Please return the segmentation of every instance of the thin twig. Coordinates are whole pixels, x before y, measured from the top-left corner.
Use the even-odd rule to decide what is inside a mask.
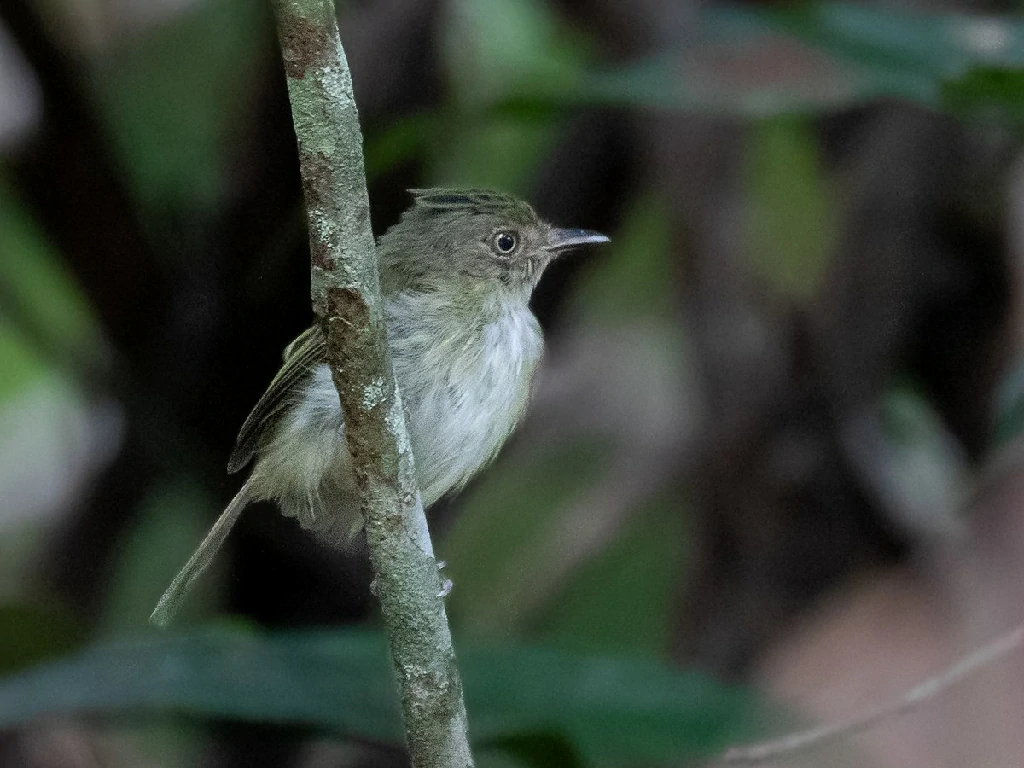
[[[845,738],[906,713],[963,681],[977,670],[998,660],[1021,647],[1024,642],[1024,624],[1020,624],[988,644],[962,657],[939,674],[926,680],[908,691],[898,699],[850,719],[790,735],[782,738],[745,747],[732,748],[723,755],[720,762],[727,764],[760,764],[786,757],[836,739]]]
[[[474,765],[468,744],[466,713],[442,593],[441,583],[416,482],[403,408],[387,346],[376,253],[371,229],[360,132],[350,76],[331,0],[275,0],[274,9],[299,149],[300,166],[310,234],[313,306],[327,336],[327,355],[344,413],[347,439],[359,491],[376,587],[395,665],[410,756],[416,768],[462,768]]]

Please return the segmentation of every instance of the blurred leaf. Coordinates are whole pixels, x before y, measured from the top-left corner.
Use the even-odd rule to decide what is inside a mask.
[[[488,186],[515,192],[524,192],[535,175],[539,163],[547,156],[560,135],[561,120],[553,112],[538,116],[533,109],[520,113],[512,108],[503,110],[491,110],[478,116],[450,115],[446,128],[441,134],[444,140],[433,145],[428,164],[428,177],[437,185],[470,186]]]
[[[565,104],[635,107],[758,117],[782,113],[815,112],[865,100],[878,95],[843,64],[794,40],[782,37],[763,27],[739,34],[717,35],[708,30],[703,41],[683,50],[665,50],[640,61],[615,68],[589,70],[574,90],[542,96]]]
[[[582,76],[586,52],[582,40],[558,23],[551,6],[539,0],[457,0],[449,4],[449,15],[443,28],[442,53],[456,103],[463,108],[496,103],[517,94],[532,96],[547,93],[560,94],[574,89]]]
[[[664,317],[670,315],[674,304],[673,294],[679,278],[678,263],[670,252],[670,229],[668,216],[661,202],[651,195],[637,200],[624,217],[624,224],[612,239],[612,245],[590,256],[581,280],[571,299],[574,310],[589,324],[620,325],[636,318],[654,315]]]
[[[377,133],[366,132],[365,165],[367,177],[370,181],[425,153],[434,138],[443,131],[440,115],[425,113],[419,113],[398,118]]]
[[[995,420],[995,439],[998,444],[1005,444],[1018,437],[1024,430],[1024,360],[1018,359],[1010,369],[1000,385],[997,395]]]
[[[474,749],[474,757],[476,768],[530,768],[530,765],[512,754],[503,751],[497,748],[491,750],[485,746],[479,746]]]
[[[751,6],[716,9],[709,18],[724,28],[737,24],[751,29],[763,25],[765,29],[792,36],[852,67],[852,83],[847,102],[885,96],[908,98],[934,106],[944,106],[944,90],[954,85],[956,91],[973,90],[976,97],[983,94],[971,85],[972,70],[979,68],[1012,72],[1024,66],[1024,19],[1018,17],[909,11],[878,5],[832,2],[806,2],[787,6]],[[1024,95],[1018,92],[1016,98],[1018,104]]]
[[[45,345],[46,351],[62,356],[61,362],[86,361],[101,352],[101,333],[91,310],[63,262],[4,179],[0,177],[0,312],[0,358],[5,362],[0,368],[0,399],[9,396],[49,367],[37,346]]]
[[[123,545],[119,549],[113,576],[107,591],[99,632],[101,636],[117,636],[129,631],[147,627],[148,618],[160,596],[202,539],[216,510],[213,500],[197,486],[180,479],[174,485],[159,487],[142,504],[137,525],[128,529]],[[217,576],[223,565],[223,558],[197,584],[183,607],[178,621],[183,622],[201,612],[209,612],[215,604],[214,592],[218,584]]]
[[[74,622],[69,616],[54,610],[26,604],[0,604],[0,676],[37,664],[46,660],[65,655],[82,645],[86,637],[82,627]]]
[[[583,652],[613,652],[662,657],[670,646],[675,617],[673,607],[685,561],[686,527],[678,489],[665,493],[633,513],[633,519],[600,556],[585,564],[574,573],[548,608],[547,614],[539,624],[544,627],[544,640],[553,646]]]
[[[37,566],[40,554],[45,551],[48,543],[45,528],[32,519],[13,522],[9,519],[12,515],[9,508],[4,510],[6,518],[0,530],[0,602],[17,602],[29,598],[38,586],[32,583],[32,575]],[[9,488],[11,482],[0,477],[0,487]],[[0,473],[4,468],[0,461]],[[4,444],[0,441],[0,451]]]
[[[268,33],[266,5],[245,0],[207,0],[172,18],[165,26],[153,28],[118,48],[95,64],[91,75],[110,136],[139,200],[146,205],[162,205],[185,211],[209,206],[222,194],[223,174],[234,131],[238,130],[240,110],[250,92],[255,60]]]
[[[38,380],[49,370],[45,363],[18,330],[11,326],[11,321],[3,315],[3,308],[0,306],[0,360],[4,361],[0,369],[0,403],[9,400],[22,391],[31,383]]]
[[[401,737],[385,645],[380,637],[368,635],[333,636],[317,634],[265,638],[220,628],[185,635],[158,635],[93,647],[65,661],[50,664],[6,680],[0,686],[0,728],[48,714],[86,712],[132,718],[143,714],[169,713],[305,724],[391,740]]]
[[[954,112],[962,112],[1003,110],[1010,117],[1019,120],[1024,116],[1024,70],[1004,70],[985,67],[972,69],[961,78],[944,84],[943,97],[945,104]]]
[[[529,451],[519,451],[515,445],[505,452],[491,469],[477,480],[460,502],[460,513],[439,547],[443,558],[450,563],[448,574],[456,586],[448,601],[450,613],[456,626],[479,632],[509,631],[519,626],[524,618],[522,605],[517,596],[540,548],[535,544],[552,514],[601,476],[606,463],[607,450],[597,442],[572,441],[565,445],[547,446],[529,446]]]
[[[1024,67],[1024,19],[1016,16],[999,17],[989,14],[957,14],[895,9],[888,7],[845,2],[805,2],[788,6],[734,8],[719,13],[720,18],[745,18],[753,23],[761,22],[773,29],[785,32],[852,62],[868,67],[881,84],[888,75],[894,84],[900,83],[902,75],[915,75],[921,78],[949,80],[961,77],[975,66]]]
[[[1024,63],[1024,21],[1021,17],[906,11],[880,5],[828,2],[777,4],[705,5],[697,19],[697,31],[645,59],[614,67],[593,67],[582,44],[558,46],[557,25],[537,10],[510,10],[511,0],[491,0],[480,3],[463,3],[449,34],[448,61],[457,93],[476,108],[509,100],[525,99],[560,106],[608,105],[688,110],[749,116],[820,112],[883,98],[907,99],[938,108],[1012,107],[1016,115],[1024,93],[1012,87]]]
[[[497,750],[517,759],[517,763],[534,768],[584,768],[585,764],[570,743],[561,734],[523,732],[485,744],[484,748]]]
[[[962,448],[932,403],[915,387],[904,384],[887,389],[879,405],[878,429],[873,428],[871,419],[862,423],[850,444],[854,449],[853,456],[867,486],[880,497],[884,507],[915,540],[946,538],[958,532],[961,526],[959,513],[969,485],[970,469]]]
[[[550,153],[566,117],[561,100],[564,94],[574,92],[580,82],[588,54],[583,39],[556,18],[548,4],[537,0],[460,0],[450,3],[442,34],[442,54],[454,106],[445,115],[429,151],[427,175],[432,183],[493,186],[513,192],[524,192],[535,177],[538,164]]]
[[[152,637],[92,648],[63,661],[48,664],[0,682],[0,729],[41,717],[82,713],[133,718],[145,715],[173,713],[305,725],[340,734],[396,743],[402,735],[385,637],[373,632],[301,633],[263,637],[222,630],[187,635]],[[756,711],[752,701],[740,691],[726,688],[696,673],[680,672],[657,662],[577,655],[538,648],[511,647],[500,650],[461,650],[460,661],[474,739],[483,744],[518,738],[521,734],[551,733],[587,759],[604,763],[639,763],[707,756],[742,736]]]
[[[752,218],[748,251],[755,269],[780,295],[805,301],[814,295],[824,274],[835,235],[834,218],[820,164],[816,137],[808,120],[796,117],[779,117],[755,122],[748,148],[748,193]]]

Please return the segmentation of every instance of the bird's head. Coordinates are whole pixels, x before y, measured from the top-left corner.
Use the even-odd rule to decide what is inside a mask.
[[[609,238],[591,230],[557,228],[540,219],[528,203],[512,196],[484,189],[411,189],[415,202],[381,238],[378,248],[381,265],[383,292],[388,295],[404,291],[430,292],[439,290],[501,292],[527,301],[551,259],[586,244],[608,242]]]

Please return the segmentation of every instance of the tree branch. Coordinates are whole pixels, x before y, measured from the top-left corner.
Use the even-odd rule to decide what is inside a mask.
[[[1024,624],[1021,624],[987,644],[959,659],[939,674],[926,680],[904,693],[900,698],[847,720],[792,734],[778,739],[744,747],[731,748],[721,757],[721,763],[737,765],[756,765],[775,761],[840,738],[846,738],[910,711],[963,681],[979,669],[1001,659],[1024,645]]]
[[[327,339],[327,356],[343,408],[348,444],[360,494],[371,561],[400,691],[408,746],[415,768],[461,768],[474,765],[468,746],[466,712],[442,595],[442,587],[418,490],[402,404],[388,349],[375,246],[371,229],[360,132],[352,86],[331,0],[273,0],[299,151],[300,167],[309,226],[312,267],[312,302]]]

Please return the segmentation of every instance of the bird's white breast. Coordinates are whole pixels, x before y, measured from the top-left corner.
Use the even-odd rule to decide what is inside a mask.
[[[458,323],[444,306],[424,305],[417,298],[401,295],[389,302],[389,336],[396,372],[410,422],[410,433],[424,504],[429,505],[450,490],[461,488],[481,467],[491,460],[518,423],[528,404],[533,376],[544,346],[538,322],[524,302],[499,300],[478,318]]]
[[[524,302],[498,302],[482,314],[458,321],[458,310],[416,295],[402,294],[386,302],[388,336],[395,370],[409,422],[409,430],[423,503],[427,507],[450,490],[457,490],[492,459],[518,423],[528,405],[533,375],[543,349],[542,333],[535,318]],[[340,404],[328,366],[323,362],[314,369],[260,460],[266,476],[274,480],[264,495],[278,498],[285,513],[298,517],[307,527],[316,529],[326,512],[323,479],[338,473],[333,493],[352,492]]]

